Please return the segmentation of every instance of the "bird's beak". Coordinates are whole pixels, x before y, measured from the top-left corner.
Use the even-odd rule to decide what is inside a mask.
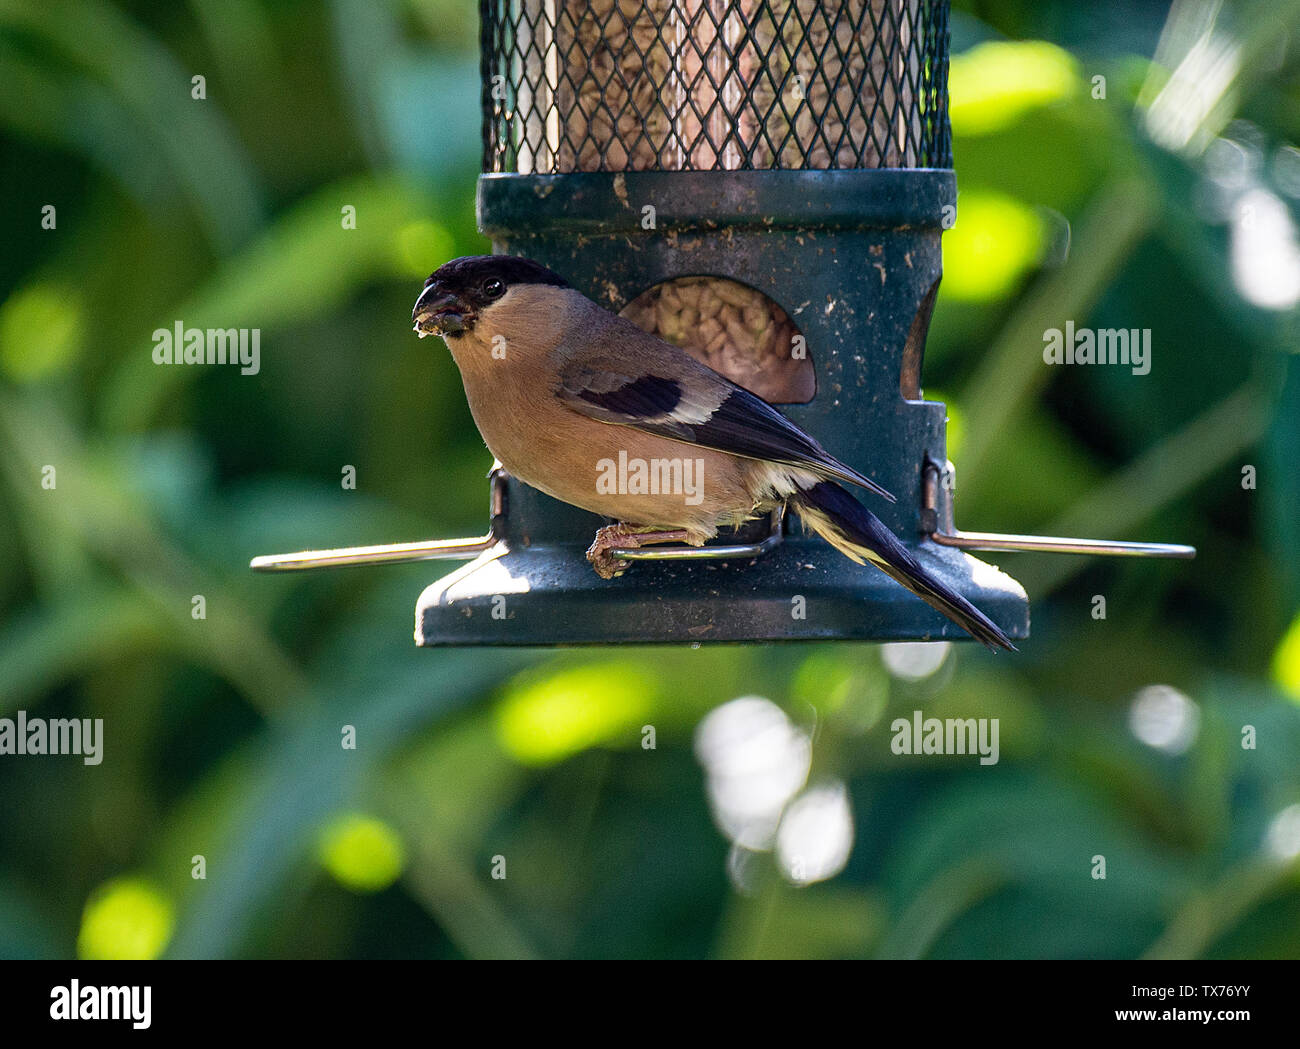
[[[446,292],[440,284],[436,282],[427,286],[417,300],[412,314],[413,328],[421,338],[431,334],[443,336],[460,334],[467,330],[473,318],[471,309],[456,295]]]

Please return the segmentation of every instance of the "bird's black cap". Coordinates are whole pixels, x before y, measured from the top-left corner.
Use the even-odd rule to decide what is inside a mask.
[[[437,281],[446,291],[455,294],[473,293],[486,281],[493,278],[501,280],[507,287],[525,284],[532,284],[570,287],[569,283],[553,271],[531,259],[504,255],[481,255],[457,258],[438,268],[425,282],[426,287]]]
[[[430,334],[457,337],[472,329],[480,312],[505,295],[511,287],[523,285],[547,285],[566,289],[571,286],[556,273],[530,259],[503,255],[484,255],[458,258],[441,266],[426,281],[412,313],[413,327],[423,337]]]

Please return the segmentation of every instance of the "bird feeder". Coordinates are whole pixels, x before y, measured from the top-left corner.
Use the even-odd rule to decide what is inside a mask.
[[[952,470],[946,459],[944,404],[923,399],[920,376],[927,330],[941,275],[941,232],[955,214],[956,194],[947,108],[948,0],[481,0],[483,172],[478,188],[478,218],[496,253],[529,256],[563,275],[573,286],[777,405],[842,461],[867,474],[897,496],[896,504],[863,497],[923,563],[1015,638],[1029,634],[1028,601],[1020,584],[966,549],[1028,549],[1154,556],[1192,556],[1188,547],[959,532],[952,521]],[[880,572],[854,564],[793,522],[774,519],[752,523],[703,547],[652,547],[617,551],[633,565],[619,579],[600,579],[583,556],[596,530],[609,521],[556,501],[495,469],[491,476],[491,529],[481,538],[295,554],[254,561],[263,570],[455,557],[474,560],[426,588],[417,603],[415,640],[425,646],[738,641],[959,639],[966,633]]]

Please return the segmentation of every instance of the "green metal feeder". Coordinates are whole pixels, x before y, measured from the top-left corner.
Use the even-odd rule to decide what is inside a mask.
[[[1028,600],[1019,583],[965,549],[1024,549],[1145,556],[1193,556],[1191,547],[957,532],[952,522],[952,469],[946,458],[944,405],[922,399],[921,370],[925,338],[941,274],[940,233],[955,215],[956,191],[947,114],[947,0],[665,0],[635,4],[618,0],[482,0],[484,174],[479,181],[478,222],[498,253],[530,256],[560,273],[586,295],[670,339],[776,404],[838,458],[870,475],[899,499],[870,506],[929,567],[1015,638],[1029,636]],[[854,564],[792,522],[757,522],[704,548],[658,547],[623,551],[633,568],[617,580],[599,579],[583,556],[596,530],[609,521],[556,501],[495,470],[491,480],[491,528],[484,537],[258,558],[253,567],[267,570],[452,557],[475,559],[427,588],[416,606],[416,641],[425,646],[741,641],[961,639],[966,633],[880,572]]]

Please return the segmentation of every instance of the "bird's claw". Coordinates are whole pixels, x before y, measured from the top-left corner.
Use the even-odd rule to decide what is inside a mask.
[[[636,548],[641,545],[638,536],[622,525],[617,524],[598,529],[593,542],[586,553],[586,557],[598,575],[603,579],[612,579],[622,575],[630,566],[630,562],[614,556],[611,551],[618,548]]]

